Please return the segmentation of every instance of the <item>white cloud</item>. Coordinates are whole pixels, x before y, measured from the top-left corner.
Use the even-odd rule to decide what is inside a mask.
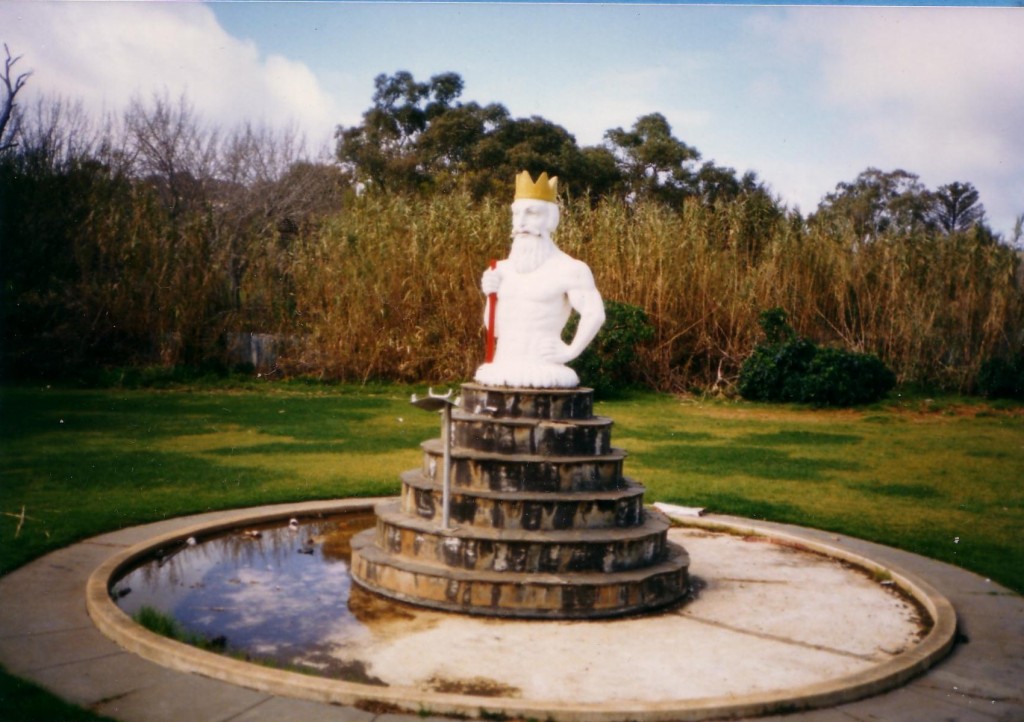
[[[695,76],[691,63],[680,62],[636,69],[617,69],[597,74],[580,81],[571,94],[566,94],[556,85],[551,96],[545,99],[545,115],[554,122],[561,124],[572,132],[580,145],[593,145],[601,143],[606,131],[614,127],[631,128],[638,118],[644,115],[657,112],[665,116],[671,126],[674,136],[685,140],[697,129],[705,128],[712,122],[713,114],[705,108],[679,99],[683,88],[692,87],[692,81],[684,78]],[[580,98],[586,98],[586,102],[580,102]]]
[[[1024,87],[1020,76],[1024,63],[1024,14],[1015,9],[937,8],[832,8],[793,10],[788,20],[776,26],[781,44],[800,43],[818,58],[820,77],[819,98],[825,109],[845,119],[844,142],[856,146],[864,164],[890,169],[900,167],[918,174],[931,187],[955,181],[969,181],[978,186],[995,230],[1009,231],[1014,215],[1024,211]]]
[[[23,56],[18,67],[34,71],[25,93],[56,95],[82,100],[88,111],[120,111],[136,96],[146,100],[154,94],[185,95],[205,119],[228,127],[246,120],[278,126],[295,124],[315,147],[327,141],[337,119],[334,104],[306,65],[277,55],[262,58],[255,44],[226,34],[209,7],[191,3],[113,3],[57,2],[0,4],[0,23],[12,52]]]

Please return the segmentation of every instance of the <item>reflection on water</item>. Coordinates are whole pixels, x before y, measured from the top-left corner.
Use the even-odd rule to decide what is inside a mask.
[[[172,617],[189,632],[223,643],[227,652],[284,665],[312,666],[322,673],[362,682],[373,682],[358,665],[346,665],[330,655],[331,649],[368,635],[358,611],[367,607],[358,589],[354,596],[349,569],[351,535],[374,524],[372,511],[318,519],[307,519],[239,529],[225,534],[167,548],[120,579],[111,590],[119,606],[131,616],[146,605]]]

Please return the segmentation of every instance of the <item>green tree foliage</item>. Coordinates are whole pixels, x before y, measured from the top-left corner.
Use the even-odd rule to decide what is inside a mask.
[[[820,218],[851,223],[855,234],[863,240],[870,240],[884,233],[909,234],[926,228],[932,204],[931,197],[917,175],[903,170],[884,172],[876,168],[867,168],[853,182],[839,182],[835,191],[825,196],[816,215]]]
[[[605,137],[618,158],[630,193],[637,198],[653,199],[680,206],[685,198],[695,193],[696,177],[694,163],[700,159],[700,153],[672,135],[671,126],[661,113],[652,113],[638,118],[630,130],[619,128],[608,130]]]
[[[903,170],[885,172],[869,167],[852,182],[840,182],[835,190],[824,198],[815,216],[816,220],[837,224],[849,224],[862,241],[873,240],[884,234],[905,235],[925,233],[940,233],[948,235],[973,231],[986,238],[988,242],[996,242],[996,236],[984,223],[985,210],[977,190],[971,183],[955,182],[944,185],[933,191],[922,184],[917,175]]]
[[[940,187],[933,196],[933,216],[934,222],[942,231],[949,233],[966,231],[983,221],[985,213],[984,207],[980,202],[980,195],[976,188],[970,183],[954,182]]]
[[[473,169],[477,180],[472,189],[475,195],[507,194],[510,182],[519,171],[528,169],[535,177],[545,171],[562,179],[564,188],[576,188],[571,172],[579,163],[580,152],[572,135],[562,127],[537,116],[528,118],[520,119],[505,118],[481,143],[480,165]]]
[[[363,124],[349,128],[338,128],[336,153],[339,161],[351,168],[356,180],[370,187],[386,191],[416,190],[427,178],[415,152],[416,142],[431,120],[444,113],[461,94],[463,87],[462,79],[454,73],[446,73],[432,77],[429,83],[417,82],[409,72],[401,71],[392,76],[381,74],[376,77],[372,105],[363,115]]]
[[[432,77],[428,83],[419,83],[405,70],[391,76],[379,75],[376,79],[372,106],[364,113],[361,125],[336,130],[336,156],[355,180],[371,190],[390,192],[444,191],[466,190],[475,198],[507,192],[509,181],[520,170],[558,175],[570,194],[604,194],[616,186],[620,176],[609,151],[602,148],[579,149],[574,137],[562,127],[540,117],[512,118],[504,105],[459,101],[465,85],[458,74],[446,73]]]
[[[687,197],[711,204],[757,193],[772,205],[778,206],[751,172],[738,179],[734,170],[707,162],[698,169],[699,152],[674,136],[665,117],[657,112],[640,117],[628,131],[620,128],[607,131],[604,145],[581,147],[566,129],[539,116],[514,119],[503,105],[460,101],[465,85],[456,73],[443,73],[422,84],[405,70],[376,77],[373,103],[358,126],[337,129],[336,156],[354,180],[371,190],[398,193],[467,190],[475,199],[507,193],[510,178],[522,170],[559,176],[569,196],[597,199],[610,196],[662,202],[678,208]]]
[[[495,129],[508,120],[508,110],[498,103],[482,106],[474,102],[453,106],[445,112],[433,117],[418,141],[417,150],[422,154],[423,162],[435,175],[442,174],[457,176],[480,167],[482,162],[480,145]]]
[[[876,356],[832,348],[820,348],[810,340],[798,336],[788,323],[785,312],[779,307],[761,313],[760,324],[767,340],[756,347],[740,368],[739,391],[747,400],[808,403],[820,406],[849,406],[879,400],[895,385],[895,376]]]

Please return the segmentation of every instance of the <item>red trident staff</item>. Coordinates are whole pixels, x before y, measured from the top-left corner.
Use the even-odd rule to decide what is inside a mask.
[[[485,358],[485,362],[489,363],[493,362],[495,350],[496,335],[495,334],[495,318],[497,299],[497,293],[490,293],[488,296],[488,319]],[[496,259],[491,258],[489,267],[492,270],[496,269]]]

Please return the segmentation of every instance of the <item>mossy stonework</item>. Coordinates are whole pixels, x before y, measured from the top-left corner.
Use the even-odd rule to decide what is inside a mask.
[[[643,486],[622,476],[623,451],[611,448],[611,419],[592,416],[592,390],[512,389],[465,384],[460,408],[452,417],[451,527],[443,527],[441,458],[444,449],[435,441],[425,443],[423,467],[403,473],[401,500],[377,506],[377,526],[353,538],[352,578],[366,589],[398,600],[452,611],[508,617],[583,619],[613,616],[659,609],[682,600],[687,595],[689,558],[684,549],[666,539],[669,522],[660,512],[643,506]]]

